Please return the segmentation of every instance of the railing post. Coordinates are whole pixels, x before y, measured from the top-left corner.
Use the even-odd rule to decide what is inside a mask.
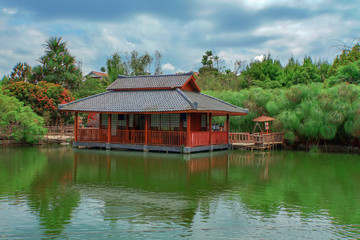
[[[75,119],[74,132],[74,136],[75,134],[74,138],[75,142],[78,142],[78,112],[75,112]]]

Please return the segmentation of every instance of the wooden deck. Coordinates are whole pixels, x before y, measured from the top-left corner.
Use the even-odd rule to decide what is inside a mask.
[[[284,137],[284,133],[272,133],[262,134],[256,133],[252,134],[248,133],[230,133],[230,142],[232,149],[237,148],[243,149],[260,150],[265,150],[267,149],[272,150],[283,144]]]

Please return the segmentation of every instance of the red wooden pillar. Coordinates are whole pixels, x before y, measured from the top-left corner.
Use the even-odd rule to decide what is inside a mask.
[[[187,142],[186,144],[189,148],[192,144],[191,139],[191,113],[187,113]]]
[[[108,114],[108,132],[107,143],[111,143],[111,114]]]
[[[101,118],[102,114],[99,113],[99,142],[101,142],[101,134],[102,136],[101,132],[101,128],[102,122],[101,120],[102,116]]]
[[[227,142],[229,145],[230,130],[230,123],[229,114],[227,114],[226,117],[226,124],[227,138]]]
[[[74,136],[75,134],[74,138],[75,142],[78,142],[78,112],[75,112],[75,119],[74,132]]]
[[[149,123],[148,125],[149,120],[149,116],[147,113],[145,116],[145,143],[143,144],[148,145],[148,132],[149,126],[148,128]]]
[[[212,145],[212,113],[209,113],[209,145]]]

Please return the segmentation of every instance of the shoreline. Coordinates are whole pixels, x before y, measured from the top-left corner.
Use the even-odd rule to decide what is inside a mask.
[[[360,147],[351,146],[343,145],[331,145],[333,144],[325,145],[318,145],[315,149],[315,145],[296,144],[295,146],[288,146],[287,147],[285,143],[282,148],[283,150],[294,151],[316,152],[327,153],[343,153],[360,154]],[[43,140],[35,144],[31,144],[23,142],[18,142],[14,140],[0,140],[0,145],[4,148],[9,147],[32,146],[46,145],[57,144],[66,146],[67,145],[72,145],[74,138],[73,136],[63,135],[45,135]]]

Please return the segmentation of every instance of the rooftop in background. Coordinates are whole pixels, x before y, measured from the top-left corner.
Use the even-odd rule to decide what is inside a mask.
[[[101,80],[103,77],[107,77],[109,76],[105,73],[101,72],[91,71],[90,73],[85,76],[86,77],[100,78]]]
[[[132,76],[121,76],[108,87],[107,90],[138,90],[153,89],[151,90],[158,89],[167,89],[182,88],[185,90],[190,90],[200,92],[200,89],[196,83],[193,76],[193,72],[189,72],[184,74],[159,75]]]

